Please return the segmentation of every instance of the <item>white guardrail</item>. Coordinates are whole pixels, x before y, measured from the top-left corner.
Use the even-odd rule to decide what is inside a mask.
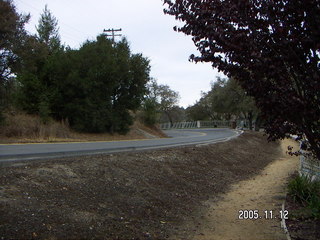
[[[196,121],[186,122],[188,121],[182,122],[176,122],[171,124],[170,122],[166,123],[163,123],[159,124],[160,129],[164,130],[167,129],[179,129],[198,128],[213,128],[230,127],[234,127],[238,126],[242,124],[244,125],[247,123],[244,121],[237,121],[239,122],[231,121],[221,121],[218,120],[214,121]],[[235,124],[235,126],[232,125]]]
[[[301,155],[299,155],[300,163],[300,167],[299,171],[300,175],[304,175],[309,177],[313,180],[320,180],[320,161],[316,159],[315,158],[315,157],[307,153],[309,152],[306,151],[302,149],[304,149],[303,144],[304,146],[304,141],[300,140],[298,140],[299,144],[300,144],[300,148],[299,153],[300,151]],[[291,138],[296,141],[298,136],[296,135],[291,135]]]
[[[304,152],[303,150],[299,150],[302,152],[302,155],[300,155],[300,174],[306,175],[312,178],[312,180],[316,180],[314,179],[320,180],[320,161],[316,159],[312,158],[312,156],[307,155],[307,156],[303,154]]]

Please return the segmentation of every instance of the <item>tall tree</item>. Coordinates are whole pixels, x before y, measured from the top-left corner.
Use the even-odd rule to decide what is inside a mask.
[[[19,57],[20,49],[23,44],[26,34],[24,27],[25,23],[29,20],[30,15],[22,15],[17,13],[15,7],[11,1],[0,0],[0,5],[0,101],[1,107],[3,107],[3,103],[7,101],[6,87],[11,84],[12,76],[16,69],[17,65],[19,62]]]
[[[60,39],[58,31],[58,24],[57,20],[48,9],[46,5],[44,10],[40,17],[37,28],[37,34],[34,36],[29,36],[25,44],[26,52],[25,50],[21,56],[23,63],[18,75],[18,79],[21,84],[19,98],[20,106],[29,113],[38,114],[44,122],[47,122],[52,115],[51,112],[51,105],[56,96],[58,91],[56,82],[57,80],[57,75],[53,65],[55,59],[63,53],[63,48],[60,44]]]
[[[184,22],[184,26],[174,29],[189,35],[193,36],[193,40],[201,55],[197,56],[191,55],[191,60],[198,61],[211,62],[213,67],[216,67],[230,77],[234,77],[246,91],[250,95],[254,97],[257,105],[266,121],[266,131],[269,135],[269,140],[281,139],[290,134],[295,134],[306,137],[313,152],[320,161],[320,48],[319,40],[320,36],[320,0],[314,0],[305,1],[299,0],[244,0],[240,1],[234,0],[225,1],[221,0],[178,0],[174,1],[164,0],[167,6],[165,13],[172,15]]]
[[[37,32],[37,37],[40,43],[42,43],[46,45],[50,51],[53,51],[60,47],[60,37],[59,32],[58,21],[53,15],[46,5],[44,10],[40,17],[38,24],[36,28]]]

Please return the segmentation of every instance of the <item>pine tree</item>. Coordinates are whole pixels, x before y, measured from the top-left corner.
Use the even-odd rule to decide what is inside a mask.
[[[60,37],[59,33],[58,20],[53,16],[51,12],[46,5],[44,10],[39,20],[38,25],[36,28],[38,34],[37,37],[40,43],[43,43],[49,48],[50,52],[51,52],[55,50],[60,47]]]

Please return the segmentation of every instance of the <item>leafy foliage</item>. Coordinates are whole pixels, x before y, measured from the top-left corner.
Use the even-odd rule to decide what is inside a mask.
[[[56,19],[47,8],[46,6],[43,13],[41,14],[38,25],[36,28],[38,33],[36,36],[28,36],[24,44],[25,45],[24,50],[20,55],[22,62],[21,68],[18,72],[18,79],[22,86],[20,90],[19,101],[23,109],[30,113],[38,113],[44,123],[48,122],[51,114],[50,105],[54,98],[57,90],[55,83],[55,78],[56,72],[52,65],[55,58],[59,55],[59,51],[63,53],[63,48],[60,44],[60,42],[57,25],[58,23]]]
[[[158,104],[153,99],[147,98],[146,98],[143,103],[142,110],[142,118],[144,123],[149,126],[154,126],[158,121]]]
[[[320,159],[320,93],[319,68],[320,46],[319,42],[320,8],[319,0],[302,1],[298,0],[267,1],[255,0],[236,1],[208,0],[201,1],[193,0],[163,0],[167,6],[165,13],[173,15],[179,20],[183,21],[185,25],[174,30],[193,36],[193,40],[201,55],[197,56],[191,55],[191,60],[208,62],[230,77],[234,77],[246,91],[249,95],[254,97],[263,117],[266,121],[266,131],[269,135],[269,140],[281,139],[290,134],[296,134],[307,138],[314,154]]]
[[[93,132],[126,132],[132,122],[132,118],[128,110],[136,110],[140,105],[146,90],[145,86],[149,79],[149,61],[138,54],[131,54],[127,41],[124,39],[113,46],[111,41],[107,40],[103,36],[99,36],[97,41],[87,42],[77,51],[69,51],[66,64],[61,64],[60,67],[64,69],[67,65],[69,70],[63,72],[67,75],[61,79],[62,88],[59,92],[61,96],[57,99],[67,99],[67,103],[62,107],[60,101],[55,104],[55,111],[61,113],[60,117],[69,119],[70,124],[79,130]]]
[[[7,106],[11,94],[11,90],[14,85],[12,76],[19,63],[18,53],[20,53],[20,48],[23,43],[26,33],[24,28],[24,24],[29,20],[29,15],[21,15],[17,13],[15,7],[11,1],[7,1],[1,0],[0,3],[0,113],[3,108]]]
[[[251,127],[253,118],[258,114],[258,110],[256,109],[254,100],[250,97],[247,96],[245,92],[233,78],[229,79],[224,79],[218,78],[217,81],[212,84],[210,91],[206,93],[202,93],[202,97],[195,105],[188,108],[187,110],[189,117],[193,120],[229,120],[233,117],[237,118],[237,119],[241,118],[248,119],[250,123],[250,129]]]
[[[158,121],[158,117],[156,112],[160,113],[159,115],[164,114],[171,123],[172,124],[174,120],[176,120],[175,116],[177,112],[178,106],[178,102],[180,97],[178,92],[173,90],[167,85],[162,84],[158,84],[156,80],[153,78],[147,86],[148,90],[144,103],[144,113],[146,121],[152,120],[152,122]]]
[[[145,94],[150,71],[149,60],[140,54],[132,54],[128,43],[125,38],[116,43],[106,39],[103,35],[97,37],[96,41],[87,41],[77,50],[61,47],[58,31],[57,20],[46,7],[40,18],[36,36],[29,36],[25,44],[28,50],[21,54],[22,66],[17,73],[17,78],[19,82],[19,92],[17,97],[20,107],[29,113],[39,114],[44,124],[52,118],[68,122],[71,127],[79,131],[92,132],[111,132],[126,133],[133,122],[133,119],[129,111],[134,111],[139,108]]]

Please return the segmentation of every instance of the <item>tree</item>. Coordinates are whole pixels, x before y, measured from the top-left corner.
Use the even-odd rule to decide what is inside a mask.
[[[172,125],[173,123],[173,113],[177,106],[180,97],[178,92],[177,92],[173,90],[167,85],[161,84],[159,85],[155,79],[152,79],[148,85],[148,93],[146,97],[147,100],[148,98],[148,104],[151,105],[149,104],[155,105],[158,110],[159,111],[165,114],[169,120]]]
[[[25,23],[29,20],[30,15],[22,15],[17,13],[15,7],[11,1],[7,1],[1,0],[0,3],[0,108],[3,108],[8,103],[9,93],[8,95],[9,88],[14,85],[13,82],[13,75],[16,69],[19,62],[19,56],[20,48],[23,43],[26,33],[24,27]]]
[[[116,43],[114,43],[101,35],[94,41],[88,41],[83,44],[79,50],[74,50],[68,49],[59,55],[55,54],[56,58],[52,60],[50,65],[56,74],[54,78],[58,89],[57,93],[51,102],[52,115],[59,119],[68,119],[70,126],[79,131],[88,132],[111,132],[126,133],[133,121],[130,111],[134,111],[140,107],[142,99],[146,92],[146,85],[149,80],[149,73],[150,71],[149,60],[140,54],[132,54],[126,39]]]
[[[150,98],[145,98],[142,104],[142,119],[144,123],[145,124],[149,126],[154,126],[158,121],[158,114],[159,116],[158,106],[157,102]]]
[[[165,123],[169,122],[172,124],[175,122],[181,122],[186,121],[186,113],[184,108],[177,105],[174,105],[168,112],[162,112],[161,116],[160,114],[159,122],[161,123]],[[168,117],[170,116],[170,118]],[[169,116],[168,115],[169,113]]]
[[[232,118],[241,119],[245,119],[249,121],[249,129],[252,129],[252,123],[254,118],[258,112],[256,108],[253,100],[251,97],[247,96],[245,92],[233,78],[227,79],[218,78],[215,82],[211,84],[211,90],[207,92],[202,93],[201,99],[192,107],[188,109],[189,116],[193,116],[193,120],[231,120]]]
[[[195,105],[189,106],[187,107],[186,111],[186,115],[187,121],[194,121],[201,120],[203,121],[212,119],[209,115],[206,108],[204,107],[203,107],[201,99],[194,104]]]
[[[160,98],[160,102],[159,107],[160,105],[160,110],[164,112],[167,116],[171,124],[173,124],[173,118],[171,112],[176,105],[177,107],[177,104],[179,100],[179,93],[171,89],[170,88],[168,85],[159,85],[158,88],[158,93]]]
[[[49,48],[47,49],[51,52],[59,48],[61,44],[60,43],[60,37],[59,33],[58,20],[53,16],[51,12],[46,5],[44,10],[40,17],[38,24],[36,28],[37,32],[37,37],[39,42],[44,44]]]
[[[184,22],[183,26],[174,30],[193,36],[193,40],[200,53],[200,56],[190,55],[193,61],[211,62],[213,67],[217,68],[230,77],[234,77],[251,97],[252,95],[266,122],[266,131],[269,135],[269,140],[281,139],[286,137],[290,134],[296,134],[301,138],[306,137],[313,153],[320,161],[320,72],[320,46],[319,42],[320,34],[320,4],[319,0],[304,1],[300,0],[283,0],[279,1],[267,0],[244,0],[240,1],[234,0],[227,1],[217,0],[178,0],[174,1],[164,0],[167,6],[164,13],[172,15]]]
[[[56,96],[58,91],[56,83],[57,77],[57,73],[54,68],[55,59],[63,53],[63,48],[60,44],[60,38],[58,32],[58,23],[55,17],[51,13],[46,6],[40,17],[37,28],[37,35],[33,36],[32,35],[27,38],[24,45],[25,51],[21,52],[22,65],[17,78],[21,85],[19,97],[20,106],[29,113],[35,114],[39,114],[43,122],[46,123],[52,115],[51,110],[51,104]]]
[[[256,108],[255,103],[252,97],[247,96],[246,92],[239,85],[234,78],[231,78],[227,80],[221,80],[216,83],[222,85],[214,91],[214,86],[210,92],[209,97],[213,103],[213,108],[218,112],[226,115],[225,118],[230,120],[232,114],[238,119],[243,118],[249,121],[249,127],[250,131],[252,129],[252,125],[253,119],[258,112]]]
[[[232,115],[234,112],[235,106],[229,103],[234,101],[232,97],[233,95],[229,96],[226,89],[227,81],[226,79],[218,78],[216,79],[218,80],[211,85],[211,90],[207,93],[202,96],[204,96],[203,98],[204,106],[207,106],[208,110],[207,111],[210,115],[212,119],[216,119],[231,120]]]

